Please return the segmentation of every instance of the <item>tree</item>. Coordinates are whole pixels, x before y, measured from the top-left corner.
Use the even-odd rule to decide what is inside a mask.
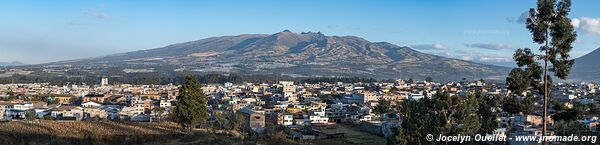
[[[180,95],[176,98],[178,99],[174,112],[173,116],[176,121],[183,127],[187,129],[191,132],[191,130],[197,126],[201,121],[205,121],[208,117],[207,102],[207,98],[202,91],[201,87],[202,87],[195,77],[191,76],[188,76],[185,83],[181,87],[179,90]]]
[[[591,106],[595,106],[593,104],[587,105],[579,103],[575,103],[574,107],[572,108],[561,110],[557,110],[558,113],[555,114],[551,116],[553,120],[574,121],[584,119],[584,116],[589,114]]]
[[[152,109],[155,114],[155,117],[158,118],[159,121],[161,121],[161,119],[165,110],[164,108],[160,107],[156,107]]]
[[[36,110],[27,110],[25,116],[27,120],[32,121],[36,120],[37,119],[37,115],[35,111]]]
[[[552,82],[551,78],[548,74],[548,71],[552,72],[555,76],[561,79],[566,79],[574,62],[570,57],[569,53],[572,48],[572,44],[576,39],[577,35],[574,30],[568,15],[570,11],[571,0],[564,0],[557,2],[554,0],[538,0],[537,4],[537,8],[530,9],[529,16],[526,23],[526,28],[533,34],[533,42],[542,45],[539,49],[541,54],[534,54],[529,48],[519,49],[515,52],[514,57],[519,67],[512,70],[507,79],[507,83],[512,91],[520,93],[532,88],[543,94],[543,104],[544,108],[543,115],[543,134],[546,134],[546,128],[547,111],[549,92],[548,86]],[[549,69],[548,63],[552,65]],[[539,63],[543,61],[543,66]]]
[[[528,95],[524,97],[520,98],[518,98],[513,93],[505,98],[504,99],[502,105],[502,109],[507,112],[511,114],[519,114],[521,113],[526,114],[530,114],[533,112],[531,106],[535,100],[532,95]]]
[[[388,113],[392,111],[391,108],[391,106],[390,101],[382,98],[378,101],[378,105],[376,106],[375,107],[373,110],[375,114],[379,114],[379,115]]]
[[[497,119],[499,116],[499,112],[498,110],[500,105],[498,99],[491,95],[487,96],[477,93],[476,95],[480,104],[477,113],[479,115],[481,123],[481,127],[478,132],[482,134],[488,133],[492,133],[498,126],[499,122],[498,123]]]
[[[429,82],[433,82],[433,78],[429,76],[428,75],[425,79],[425,81]]]
[[[227,120],[223,114],[225,112],[221,111],[216,111],[214,114],[215,119],[219,129],[223,129],[224,128],[224,124],[228,121]]]
[[[600,133],[596,132],[594,132],[588,129],[585,124],[577,121],[567,121],[559,120],[561,121],[556,121],[554,125],[555,130],[554,128],[555,133],[559,136],[568,136],[572,135],[579,136],[596,136],[600,134]],[[571,145],[594,145],[598,143],[594,142],[563,142],[564,144]]]
[[[439,134],[448,135],[474,135],[479,130],[481,126],[477,112],[479,105],[477,99],[472,95],[465,97],[450,96],[448,92],[440,91],[430,99],[426,97],[418,100],[406,100],[402,102],[401,110],[404,120],[399,128],[394,129],[396,135],[394,139],[398,144],[434,144],[434,142],[426,141],[426,135],[431,134],[435,135]]]

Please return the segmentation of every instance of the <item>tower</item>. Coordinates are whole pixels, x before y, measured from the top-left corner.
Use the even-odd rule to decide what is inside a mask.
[[[108,85],[108,78],[103,77],[101,80],[101,86],[105,86]]]

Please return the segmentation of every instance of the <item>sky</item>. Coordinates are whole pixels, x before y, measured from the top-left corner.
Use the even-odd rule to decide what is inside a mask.
[[[288,29],[294,32],[320,31],[326,35],[349,35],[362,37],[373,42],[388,42],[403,46],[409,46],[421,52],[497,65],[512,66],[511,56],[517,48],[537,48],[523,22],[526,16],[522,14],[536,5],[535,0],[504,0],[490,1],[472,0],[450,1],[422,0],[380,1],[352,0],[345,1],[333,0],[306,0],[302,1],[282,0],[209,0],[198,1],[178,0],[157,0],[139,1],[129,0],[101,1],[35,0],[6,0],[0,2],[0,62],[20,61],[25,63],[32,64],[101,56],[138,50],[157,48],[172,44],[202,39],[215,36],[249,34],[272,34]],[[600,0],[574,0],[570,16],[578,34],[578,39],[573,46],[572,56],[579,57],[600,47],[600,14],[597,10]]]

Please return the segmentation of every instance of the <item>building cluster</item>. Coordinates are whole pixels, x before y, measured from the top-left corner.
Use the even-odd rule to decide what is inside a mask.
[[[46,83],[24,84],[0,84],[0,98],[7,101],[0,101],[0,120],[23,120],[29,117],[34,117],[64,121],[94,119],[105,119],[135,121],[148,121],[168,115],[172,108],[178,94],[178,87],[174,85],[128,85],[130,84],[108,85],[108,79],[103,78],[100,85],[66,85],[62,86],[50,85]]]
[[[211,121],[217,120],[216,112],[234,112],[242,122],[244,130],[252,133],[261,134],[265,132],[267,124],[277,125],[284,129],[290,138],[299,139],[330,138],[343,137],[343,132],[330,131],[331,127],[338,123],[350,124],[362,131],[385,136],[393,135],[392,128],[400,125],[402,121],[400,112],[393,107],[389,112],[381,113],[374,110],[381,100],[391,101],[391,106],[397,106],[399,102],[409,99],[417,100],[434,95],[439,90],[444,90],[454,97],[462,97],[478,92],[491,95],[504,96],[510,93],[504,85],[485,83],[481,81],[470,81],[439,83],[423,81],[407,82],[399,80],[395,82],[352,83],[300,83],[288,81],[280,81],[276,83],[208,84],[203,85],[203,90],[208,99],[208,105]],[[76,120],[101,119],[132,121],[151,121],[167,118],[177,102],[178,86],[174,85],[147,85],[109,84],[107,79],[102,79],[101,85],[75,85],[55,86],[47,84],[0,84],[0,98],[18,97],[9,101],[0,101],[0,120],[22,120],[34,115],[39,118],[69,121]],[[509,114],[499,109],[494,109],[503,114],[499,117],[500,127],[493,132],[499,135],[541,135],[542,116],[532,115]],[[558,83],[553,90],[554,96],[567,106],[577,103],[598,104],[594,99],[600,86],[589,83],[566,84]],[[598,114],[586,116],[582,121],[590,128],[595,128],[598,124]],[[41,96],[41,99],[32,101],[33,96]],[[536,102],[538,108],[541,102]],[[506,128],[512,128],[509,133]],[[554,122],[549,118],[550,123]]]

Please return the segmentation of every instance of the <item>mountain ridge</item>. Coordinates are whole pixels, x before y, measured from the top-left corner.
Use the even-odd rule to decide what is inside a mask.
[[[13,61],[11,62],[0,62],[0,66],[17,66],[26,65],[26,64],[19,61]]]
[[[430,76],[442,80],[458,80],[463,78],[503,80],[510,68],[478,63],[419,52],[408,47],[399,46],[386,42],[371,42],[363,38],[355,36],[327,36],[319,32],[308,32],[296,33],[286,30],[273,34],[248,34],[221,36],[174,44],[159,48],[135,51],[87,59],[72,60],[50,63],[43,65],[77,65],[126,66],[140,68],[167,66],[178,67],[172,71],[212,72],[253,74],[265,74],[276,73],[297,76],[327,77],[325,76],[368,77],[385,79],[396,78],[423,78]]]
[[[598,48],[593,51],[578,58],[576,58],[571,73],[568,78],[569,80],[588,81],[600,81],[600,69],[600,48]]]

